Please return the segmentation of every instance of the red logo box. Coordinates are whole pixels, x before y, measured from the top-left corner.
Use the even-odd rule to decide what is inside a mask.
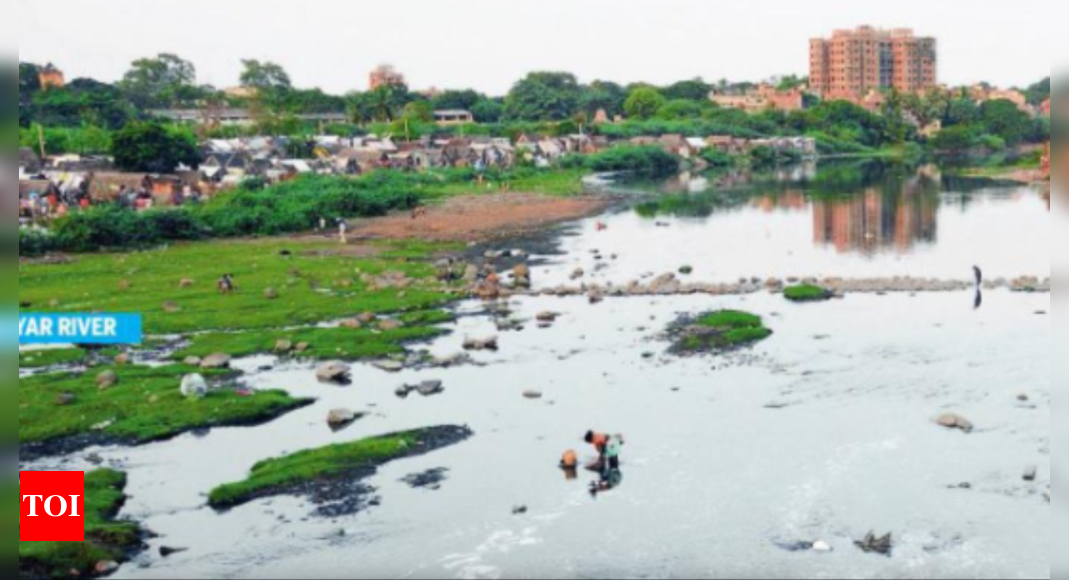
[[[83,472],[21,472],[20,477],[20,542],[84,542],[85,518],[85,476]]]

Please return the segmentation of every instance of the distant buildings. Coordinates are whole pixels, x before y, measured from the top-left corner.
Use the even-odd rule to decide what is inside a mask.
[[[149,116],[173,122],[179,122],[209,125],[232,126],[250,126],[256,124],[256,119],[250,110],[239,108],[224,108],[220,109],[170,109],[149,111]],[[345,123],[349,121],[348,115],[342,111],[335,113],[301,114],[294,116],[297,120],[316,123]]]
[[[369,76],[369,86],[372,91],[380,87],[387,86],[403,86],[407,85],[405,76],[389,65],[381,65],[372,71]]]
[[[39,70],[39,81],[41,89],[58,88],[63,88],[65,85],[65,77],[63,72],[57,68],[51,63]]]
[[[779,90],[769,85],[762,85],[746,93],[740,94],[731,94],[719,93],[715,91],[710,94],[710,100],[722,107],[742,110],[751,113],[757,113],[769,110],[788,112],[798,111],[804,109],[804,88],[797,87],[789,90]]]
[[[813,39],[810,44],[810,90],[826,100],[842,99],[856,102],[872,92],[894,89],[902,93],[919,93],[937,86],[937,42],[933,37],[916,37],[910,29],[885,30],[863,25],[855,30],[838,30],[828,39]]]
[[[467,124],[471,124],[475,122],[474,116],[471,112],[462,110],[442,110],[434,112],[434,120],[437,125],[445,127]]]

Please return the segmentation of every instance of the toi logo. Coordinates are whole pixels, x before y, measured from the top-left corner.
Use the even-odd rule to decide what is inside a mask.
[[[84,542],[85,477],[83,472],[21,472],[20,477],[20,495],[21,501],[20,524],[20,542]]]

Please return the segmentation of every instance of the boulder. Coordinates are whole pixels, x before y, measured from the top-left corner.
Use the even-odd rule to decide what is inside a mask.
[[[559,316],[559,313],[546,311],[547,312],[542,312],[537,315],[536,318],[538,322],[550,323],[555,322]]]
[[[949,429],[957,429],[970,434],[975,428],[972,422],[959,415],[947,413],[941,416],[936,420],[939,425]]]
[[[292,341],[285,339],[281,339],[276,342],[274,349],[275,353],[288,353],[293,349],[293,345]]]
[[[187,288],[191,287],[195,285],[195,281],[187,278],[185,279],[180,280],[179,285],[180,288]]]
[[[528,390],[523,393],[524,398],[531,400],[536,400],[540,399],[544,396],[541,392],[534,390]]]
[[[96,377],[96,383],[99,389],[104,390],[116,385],[118,382],[118,375],[113,371],[109,370],[101,373]]]
[[[125,365],[130,363],[131,359],[130,354],[123,353],[118,355],[114,358],[114,362],[118,365]]]
[[[229,368],[232,358],[228,355],[221,353],[216,353],[202,359],[199,366],[204,369],[220,369]]]
[[[423,382],[415,388],[423,396],[432,396],[444,392],[444,389],[442,381],[436,380],[429,380]]]
[[[344,320],[339,323],[339,327],[349,329],[359,329],[362,327],[362,323],[358,320],[354,318],[355,319],[348,319]]]
[[[183,397],[188,398],[203,398],[209,391],[207,383],[204,377],[199,374],[191,374],[183,377],[180,387],[180,391]]]
[[[399,329],[403,326],[399,321],[393,320],[383,320],[379,322],[378,326],[380,330],[385,332],[394,331]]]
[[[401,372],[404,368],[404,364],[400,362],[392,360],[382,360],[373,363],[373,366],[378,369],[387,372],[394,373]]]
[[[328,413],[327,422],[328,426],[334,429],[339,429],[349,425],[356,420],[357,416],[354,412],[348,409],[343,409],[342,408],[332,410]]]
[[[466,339],[463,346],[465,350],[471,350],[478,351],[483,350],[498,351],[498,340],[496,336],[484,339],[472,339],[470,338]]]
[[[309,349],[310,345],[306,342],[302,342],[297,344],[294,348],[295,352],[301,353],[305,352]]]
[[[119,564],[112,561],[101,561],[96,564],[94,571],[97,576],[104,576],[112,574],[119,569]]]
[[[360,323],[365,325],[370,324],[376,321],[377,317],[374,313],[367,312],[358,316],[357,319]]]
[[[815,541],[812,547],[812,551],[818,553],[829,553],[833,551],[833,548],[826,541]]]
[[[263,294],[265,299],[270,300],[274,300],[279,298],[279,294],[273,287],[265,289]]]
[[[331,361],[320,364],[316,370],[316,376],[319,381],[324,382],[344,382],[349,380],[351,371],[349,365],[338,361]]]
[[[578,268],[570,275],[570,279],[574,281],[582,278],[585,276],[585,272],[582,268]]]
[[[1023,478],[1025,482],[1035,482],[1037,478],[1038,470],[1037,466],[1033,465],[1028,465],[1024,471]]]
[[[191,357],[187,357],[183,360],[183,364],[190,366],[197,367],[201,365],[202,359],[199,357],[193,356],[189,356]]]
[[[520,264],[515,266],[513,270],[513,276],[517,279],[525,279],[529,280],[531,276],[531,272],[529,267],[525,264]]]

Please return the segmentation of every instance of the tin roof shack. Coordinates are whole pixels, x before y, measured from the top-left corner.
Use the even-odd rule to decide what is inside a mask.
[[[172,205],[176,194],[182,191],[186,184],[182,179],[176,176],[164,175],[153,175],[122,173],[95,173],[88,178],[88,191],[91,199],[96,203],[116,201],[121,191],[131,191],[135,192],[144,191],[152,196],[154,205]]]

